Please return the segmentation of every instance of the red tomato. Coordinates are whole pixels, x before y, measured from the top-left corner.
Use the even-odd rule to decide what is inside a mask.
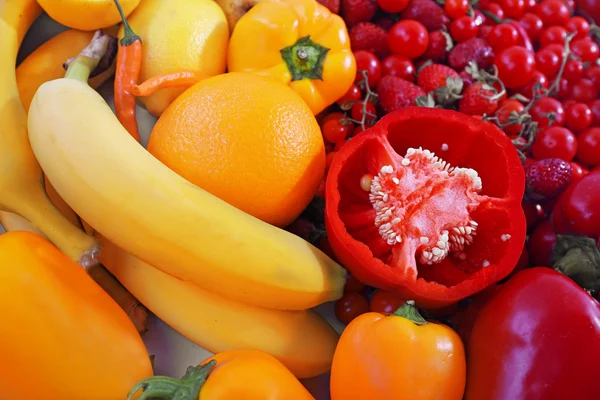
[[[556,97],[559,99],[565,99],[569,97],[570,93],[570,82],[563,78],[561,78],[559,82],[558,91]]]
[[[412,20],[402,20],[395,24],[390,30],[388,34],[388,47],[393,53],[401,55],[410,59],[415,59],[424,54],[427,49],[429,41],[429,37],[427,29],[419,22]]]
[[[352,122],[342,113],[332,113],[324,119],[322,126],[322,132],[324,139],[330,143],[337,143],[345,140],[348,135],[354,127]]]
[[[580,80],[572,84],[570,88],[570,97],[575,101],[587,103],[592,101],[598,97],[598,91],[596,87],[592,81],[587,79],[580,79]]]
[[[578,9],[584,12],[592,18],[597,24],[600,23],[600,0],[576,0],[576,4]]]
[[[351,109],[351,115],[353,120],[360,122],[363,118],[363,114],[365,114],[365,125],[371,125],[375,122],[376,118],[376,109],[374,105],[370,102],[365,104],[359,103],[354,104]]]
[[[585,70],[585,78],[590,80],[595,85],[596,89],[600,91],[600,66],[596,65],[591,66]]]
[[[495,52],[517,45],[519,37],[517,29],[513,26],[509,24],[499,24],[494,27],[490,32],[487,37],[488,42],[492,47]]]
[[[356,61],[356,66],[357,72],[355,80],[355,83],[359,83],[364,81],[364,77],[360,71],[364,69],[367,73],[368,79],[368,83],[371,88],[375,87],[379,81],[381,77],[381,67],[379,59],[372,53],[364,50],[359,50],[354,53]]]
[[[567,162],[572,160],[575,156],[577,152],[577,140],[574,134],[569,130],[565,128],[557,126],[551,126],[542,131],[537,134],[536,139],[532,146],[532,152],[534,157],[539,160],[549,158],[559,158]]]
[[[525,11],[525,0],[500,0],[499,3],[505,13],[506,17],[510,18],[517,19],[522,17]]]
[[[582,62],[578,60],[568,60],[565,66],[562,77],[568,81],[571,82],[577,81],[582,78],[584,71],[584,67]]]
[[[543,29],[543,23],[541,19],[537,15],[532,13],[526,12],[523,16],[518,22],[523,26],[532,42],[534,42],[538,40],[540,36]]]
[[[414,65],[412,61],[405,57],[396,54],[392,54],[384,59],[382,62],[382,68],[383,76],[396,76],[404,79],[410,82],[414,82],[416,70]]]
[[[540,36],[540,45],[542,48],[550,44],[558,44],[563,46],[568,33],[564,27],[559,26],[551,26],[543,30]]]
[[[469,8],[469,0],[446,0],[444,7],[445,12],[453,19],[456,19],[465,15]],[[395,1],[391,0],[389,1]]]
[[[549,112],[555,114],[554,126],[563,126],[565,122],[564,108],[558,100],[550,97],[543,97],[535,103],[535,105],[531,108],[530,113],[532,120],[538,122],[540,128],[548,126],[549,122],[548,117]]]
[[[513,99],[507,99],[501,101],[496,112],[496,115],[499,121],[499,123],[503,125],[507,123],[512,112],[519,113],[524,110],[524,105],[517,100]],[[503,130],[508,134],[518,134],[522,128],[522,124],[515,124],[504,127]]]
[[[513,46],[504,50],[497,55],[495,59],[495,63],[498,70],[499,77],[504,83],[506,87],[512,89],[524,86],[531,80],[536,66],[534,54],[523,47],[517,46]]]
[[[454,40],[458,42],[463,42],[467,40],[471,39],[477,36],[479,28],[475,23],[474,19],[468,16],[463,16],[452,21],[450,28],[450,33]]]
[[[528,98],[532,98],[533,94],[534,86],[539,85],[543,88],[549,88],[549,83],[548,79],[542,72],[535,70],[533,76],[529,83],[523,87],[516,90],[519,93]]]
[[[578,16],[576,16],[569,19],[567,23],[566,28],[569,33],[577,33],[574,39],[582,39],[588,36],[590,29],[590,25],[587,20]]]
[[[550,220],[546,220],[537,226],[531,234],[528,244],[529,255],[533,265],[544,266],[549,266],[553,247],[556,242],[556,234],[554,231]]]
[[[592,112],[593,116],[593,119],[592,126],[600,126],[600,99],[599,99],[592,101],[590,104],[590,108]]]
[[[570,11],[567,5],[563,1],[559,0],[544,0],[536,6],[535,12],[542,20],[545,26],[549,27],[555,25],[565,26],[568,22],[570,18]]]
[[[361,293],[365,289],[366,285],[365,285],[352,275],[349,274],[347,278],[344,290],[345,293]]]
[[[545,219],[546,215],[544,210],[541,205],[536,203],[532,203],[528,201],[522,201],[522,207],[524,211],[526,217],[528,230],[536,226],[540,222]]]
[[[391,291],[377,290],[373,296],[370,301],[369,310],[371,312],[377,312],[383,314],[390,314],[394,312],[403,304],[404,304],[404,300],[397,294]]]
[[[565,111],[566,123],[566,127],[575,132],[580,131],[590,126],[593,120],[592,110],[586,104],[582,103],[574,103],[566,107]]]
[[[365,297],[357,293],[347,293],[335,303],[335,314],[338,320],[344,324],[348,324],[357,317],[369,311],[369,303]]]
[[[362,93],[360,89],[354,83],[342,98],[341,97],[337,102],[341,109],[346,111],[350,109],[355,102],[360,101],[362,97]]]
[[[398,13],[402,11],[408,6],[409,0],[376,0],[380,8],[388,13]]]
[[[556,76],[560,68],[560,58],[553,52],[547,49],[542,49],[535,54],[537,70],[541,72],[549,78],[551,79]]]
[[[594,167],[600,165],[600,128],[595,127],[584,130],[578,135],[578,147],[577,158],[583,163]]]
[[[572,161],[570,163],[572,170],[573,174],[572,175],[572,181],[570,182],[574,183],[578,181],[590,171],[584,168],[578,163]]]
[[[592,40],[588,37],[584,38],[573,41],[570,46],[573,53],[577,56],[584,62],[588,62],[592,63],[596,61],[600,56],[600,49],[598,45]]]

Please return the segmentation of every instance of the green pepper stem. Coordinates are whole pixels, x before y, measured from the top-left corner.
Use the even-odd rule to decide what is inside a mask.
[[[137,41],[141,41],[141,38],[135,34],[130,26],[122,8],[120,4],[119,0],[113,0],[116,6],[121,17],[124,29],[124,36],[119,43],[123,46],[128,46]]]
[[[65,78],[79,80],[83,82],[87,82],[91,73],[98,65],[108,48],[111,40],[111,37],[98,30],[94,35],[91,41],[74,59],[69,62]]]
[[[171,400],[196,400],[202,387],[205,383],[211,370],[216,364],[216,360],[212,360],[203,366],[188,367],[185,375],[179,380],[170,377],[162,376],[155,376],[143,379],[136,384],[130,391],[126,400],[131,400],[135,398],[137,400],[158,399]],[[143,393],[139,394],[140,390]]]
[[[397,310],[392,315],[405,318],[417,325],[424,325],[428,323],[420,314],[413,300],[408,300]]]

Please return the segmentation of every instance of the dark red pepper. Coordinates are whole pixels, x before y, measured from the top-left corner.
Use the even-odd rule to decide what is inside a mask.
[[[465,400],[503,400],[507,399],[530,400],[563,400],[567,399],[594,400],[599,398],[600,384],[598,377],[598,363],[600,359],[600,304],[567,277],[549,268],[537,267],[518,272],[496,292],[480,311],[471,333],[468,348],[468,373]]]
[[[524,191],[524,172],[514,147],[506,135],[493,125],[453,111],[420,107],[409,107],[388,114],[372,128],[356,136],[341,149],[333,161],[326,181],[326,228],[330,243],[340,262],[361,282],[378,288],[395,291],[425,308],[440,308],[457,302],[506,277],[517,264],[525,241],[526,223],[521,204]]]

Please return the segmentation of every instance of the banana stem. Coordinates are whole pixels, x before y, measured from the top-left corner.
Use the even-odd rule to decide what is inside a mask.
[[[80,53],[76,58],[69,62],[65,78],[78,80],[87,83],[90,75],[96,68],[109,47],[110,43],[114,38],[105,34],[101,30],[95,31],[95,33],[91,41]]]

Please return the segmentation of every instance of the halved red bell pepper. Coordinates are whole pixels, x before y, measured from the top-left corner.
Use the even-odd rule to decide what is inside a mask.
[[[425,308],[437,308],[455,303],[506,277],[516,265],[525,241],[526,223],[521,203],[524,192],[524,172],[516,151],[509,138],[494,125],[454,111],[419,107],[410,107],[388,114],[372,128],[359,134],[341,148],[331,164],[326,183],[326,229],[331,246],[341,263],[358,279],[364,283],[378,288],[395,291]]]

